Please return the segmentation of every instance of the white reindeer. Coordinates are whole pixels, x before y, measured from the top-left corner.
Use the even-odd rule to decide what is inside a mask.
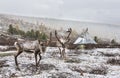
[[[50,39],[47,41],[42,41],[38,40],[32,41],[21,41],[23,42],[19,41],[15,42],[14,44],[15,48],[16,46],[17,52],[15,55],[15,63],[18,69],[19,69],[18,65],[17,58],[21,53],[25,52],[34,53],[35,57],[36,69],[41,59],[41,53],[44,52],[45,52],[46,48],[50,43],[51,41],[51,37],[52,33],[50,33]],[[39,55],[39,59],[37,62],[37,55]]]

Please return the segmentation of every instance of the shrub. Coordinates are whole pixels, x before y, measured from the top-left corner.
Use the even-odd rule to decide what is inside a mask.
[[[109,64],[116,65],[120,65],[120,58],[111,58],[107,60],[108,65]]]
[[[83,76],[83,73],[86,73],[86,71],[82,70],[81,67],[77,66],[70,66],[69,68],[73,71],[75,71],[79,73]]]
[[[1,60],[0,63],[0,68],[4,67],[8,67],[9,65],[4,64],[6,63],[6,60]]]
[[[103,52],[99,51],[103,56],[112,57],[114,57],[120,55],[119,53],[107,52]]]
[[[112,53],[103,53],[104,56],[111,57],[118,56],[116,54]]]
[[[18,28],[14,28],[12,24],[9,25],[8,33],[14,35],[20,35],[26,38],[39,39],[43,40],[47,40],[47,35],[45,33],[41,33],[38,31],[34,31],[32,28],[31,30],[26,32],[26,33],[22,30],[21,30]]]
[[[88,73],[93,74],[98,74],[103,75],[107,74],[107,69],[109,69],[105,66],[99,66],[101,67],[96,67],[92,68],[92,70]]]

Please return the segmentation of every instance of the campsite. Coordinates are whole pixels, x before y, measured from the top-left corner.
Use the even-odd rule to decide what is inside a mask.
[[[0,78],[120,78],[120,7],[120,0],[0,0]]]
[[[19,41],[21,41],[25,43],[25,40],[24,39],[20,39],[19,36],[7,36],[1,33],[0,40],[4,40],[3,41],[0,42],[1,46],[0,47],[0,78],[45,78],[116,78],[120,77],[120,53],[119,44],[112,43],[110,44],[100,44],[95,41],[92,36],[90,36],[88,28],[87,28],[81,32],[77,38],[73,38],[67,45],[62,42],[66,42],[63,36],[66,36],[65,32],[66,31],[62,32],[62,38],[61,36],[59,40],[57,37],[61,35],[61,33],[56,31],[57,32],[52,32],[52,34],[50,33],[49,37],[48,37],[51,43],[49,45],[46,49],[44,53],[40,53],[42,58],[39,63],[36,70],[35,58],[33,53],[28,53],[24,52],[19,55],[17,59],[19,65],[19,69],[17,69],[17,67],[15,63],[15,59],[14,58],[17,53],[17,48],[15,48],[14,42]],[[71,28],[67,30],[67,33],[71,33],[72,29]],[[30,44],[27,44],[25,45],[30,46]],[[68,40],[70,34],[68,34]],[[4,41],[6,40],[7,38],[7,41]],[[64,53],[62,52],[65,51]]]

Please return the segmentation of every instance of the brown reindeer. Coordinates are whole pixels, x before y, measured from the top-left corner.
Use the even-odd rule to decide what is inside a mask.
[[[18,65],[17,58],[22,52],[25,52],[34,53],[35,57],[36,69],[41,59],[41,53],[45,52],[47,46],[50,44],[51,40],[52,33],[50,33],[50,39],[46,41],[34,40],[36,41],[21,41],[23,42],[19,41],[14,43],[15,48],[16,46],[17,52],[15,55],[15,63],[18,69],[19,69]],[[37,55],[39,55],[39,59],[37,62]]]
[[[70,27],[67,32],[69,33],[67,37],[65,37],[62,41],[58,36],[56,29],[55,31],[55,35],[58,41],[61,45],[62,49],[63,48],[61,52],[61,49],[58,45],[59,51],[60,49],[60,54],[63,59],[66,58],[65,52],[65,48],[66,48],[68,43],[70,40],[70,38],[69,38],[72,31],[72,29]]]

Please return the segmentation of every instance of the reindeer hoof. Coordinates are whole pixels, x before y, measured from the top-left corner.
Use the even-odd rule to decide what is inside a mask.
[[[16,70],[20,71],[20,68],[18,67],[16,67]]]
[[[81,75],[82,76],[84,76],[82,72]]]

